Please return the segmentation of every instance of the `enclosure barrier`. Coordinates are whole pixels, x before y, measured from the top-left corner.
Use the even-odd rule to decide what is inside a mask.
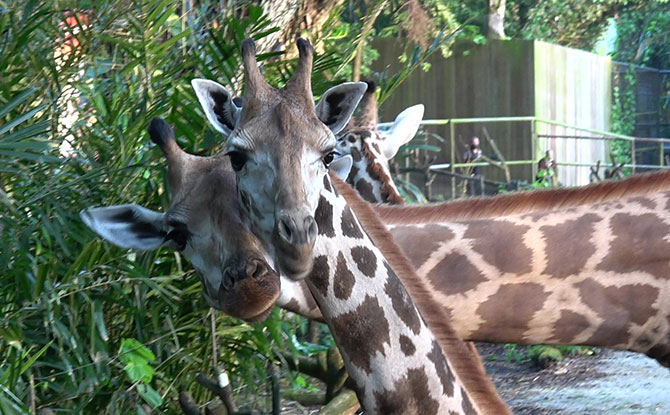
[[[479,124],[503,122],[531,122],[531,154],[536,155],[536,146],[538,138],[601,140],[609,141],[620,140],[631,142],[631,163],[623,164],[622,168],[630,168],[634,174],[637,169],[669,169],[670,167],[665,159],[664,144],[670,144],[670,138],[637,137],[584,127],[580,127],[557,121],[544,119],[532,116],[518,116],[516,117],[491,117],[469,118],[435,119],[422,120],[421,126],[449,126],[450,160],[456,160],[456,143],[455,126],[459,124]],[[489,162],[454,163],[447,163],[433,164],[427,167],[430,172],[441,172],[448,170],[451,181],[451,193],[453,198],[456,193],[456,178],[460,176],[456,171],[457,168],[484,166],[492,166]],[[659,143],[659,150],[658,165],[640,164],[636,163],[636,153],[641,150],[637,144],[643,142]],[[537,134],[537,124],[547,124],[585,133],[592,135],[563,135]],[[506,160],[505,164],[510,166],[519,165],[531,165],[533,177],[537,174],[537,160]],[[599,163],[590,163],[563,161],[557,161],[557,165],[584,167],[597,167]],[[391,122],[377,124],[380,129],[389,128],[393,123]]]

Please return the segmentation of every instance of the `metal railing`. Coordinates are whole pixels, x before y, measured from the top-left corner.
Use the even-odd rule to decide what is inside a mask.
[[[458,124],[475,124],[509,122],[530,122],[531,138],[531,154],[535,157],[537,153],[535,148],[539,138],[577,139],[610,141],[615,140],[621,140],[631,142],[631,163],[623,164],[623,168],[631,168],[633,173],[639,168],[652,169],[669,169],[665,162],[664,144],[670,143],[670,138],[636,137],[590,128],[576,126],[557,121],[544,119],[532,116],[519,116],[517,117],[493,117],[438,119],[428,119],[421,122],[421,126],[449,126],[450,159],[453,162],[447,163],[433,164],[428,167],[428,171],[441,171],[448,170],[451,177],[451,184],[452,198],[456,193],[456,169],[481,166],[489,166],[492,164],[485,162],[453,163],[456,158],[456,138],[455,129]],[[659,165],[636,164],[636,153],[640,150],[637,144],[643,142],[659,143]],[[551,125],[589,134],[581,136],[575,135],[562,135],[538,134],[538,124]],[[520,165],[531,165],[533,177],[537,174],[537,160],[506,160],[505,164],[509,166]],[[557,162],[558,166],[564,166],[596,167],[600,164],[595,162],[590,163],[565,161]],[[391,126],[392,122],[378,124],[379,128],[387,128]]]

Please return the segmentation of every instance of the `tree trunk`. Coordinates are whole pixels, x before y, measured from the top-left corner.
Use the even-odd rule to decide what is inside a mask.
[[[257,47],[260,52],[267,52],[279,50],[288,50],[288,58],[297,55],[297,49],[293,47],[296,38],[305,32],[315,44],[315,50],[320,51],[318,41],[322,36],[323,27],[333,11],[342,4],[344,0],[262,0],[260,3],[268,17],[272,20],[275,26],[283,29],[259,41]]]
[[[489,0],[488,4],[487,25],[486,30],[488,39],[502,39],[506,36],[504,32],[504,20],[506,4],[506,0]]]

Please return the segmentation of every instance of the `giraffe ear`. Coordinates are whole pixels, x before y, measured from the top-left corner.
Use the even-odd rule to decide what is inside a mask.
[[[235,127],[240,115],[241,107],[237,106],[228,90],[224,87],[216,82],[204,79],[193,79],[191,82],[193,88],[204,111],[208,120],[216,130],[224,134],[229,135]]]
[[[408,108],[401,112],[396,118],[390,129],[386,134],[386,139],[382,150],[384,155],[388,159],[393,158],[401,146],[409,142],[416,134],[420,125],[424,112],[424,104],[419,104]]]
[[[85,209],[80,212],[80,217],[85,224],[104,239],[122,248],[140,250],[153,250],[159,248],[166,240],[166,233],[163,229],[163,223],[164,213],[153,211],[137,205],[122,205]]]
[[[330,164],[329,169],[333,171],[337,176],[339,178],[346,181],[351,170],[353,163],[353,159],[351,155],[346,155],[336,159]]]
[[[339,132],[346,125],[367,88],[367,84],[363,82],[346,82],[328,89],[322,96],[315,109],[318,118],[335,134]]]

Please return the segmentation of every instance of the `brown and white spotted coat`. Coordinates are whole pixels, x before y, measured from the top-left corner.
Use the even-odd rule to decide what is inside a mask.
[[[408,206],[401,209],[379,209],[396,240],[435,294],[435,299],[445,306],[460,336],[467,340],[527,344],[579,344],[612,347],[645,353],[670,367],[670,295],[666,286],[670,273],[668,269],[668,214],[665,203],[643,202],[640,197],[649,199],[662,198],[668,175],[661,173],[655,176],[632,178],[630,182],[583,189],[541,192],[525,195],[478,199],[423,207]],[[367,175],[374,184],[355,187],[360,190],[384,188],[393,179],[387,170],[378,170],[376,175]],[[387,158],[380,152],[367,152],[360,162],[368,166],[387,163]],[[579,212],[566,213],[558,202],[569,194],[570,204],[583,203]],[[628,204],[616,203],[620,210],[612,209],[607,191],[632,201]],[[376,127],[376,106],[368,103],[367,129]],[[377,192],[365,198],[376,203],[393,203],[386,195]],[[638,303],[640,298],[655,299],[645,306]],[[661,269],[658,273],[644,272],[646,268]],[[651,266],[655,254],[661,259]],[[505,205],[504,215],[496,210]],[[368,102],[374,100],[368,89]],[[358,155],[355,146],[351,154]],[[624,253],[627,261],[619,259]]]
[[[410,207],[377,207],[378,212],[433,293],[436,301],[443,304],[459,334],[467,340],[535,344],[580,344],[625,349],[647,354],[666,366],[670,366],[670,173],[663,172],[636,176],[621,181],[605,182],[580,188],[551,190],[434,205]]]
[[[318,115],[328,125],[344,125],[351,112],[343,118],[342,96],[329,94],[326,107],[314,106],[309,85],[313,50],[307,41],[298,40],[300,59],[296,73],[285,89],[276,90],[261,81],[253,52],[253,43],[248,39],[243,46],[246,81],[245,106],[228,143],[228,151],[233,153],[232,165],[238,173],[238,184],[255,203],[271,203],[261,207],[266,215],[274,211],[274,230],[261,220],[256,223],[267,243],[271,244],[279,262],[291,278],[304,277],[302,270],[309,270],[307,280],[336,339],[349,373],[357,386],[357,394],[367,413],[400,414],[430,414],[509,413],[485,376],[473,377],[471,369],[482,367],[468,352],[457,354],[455,348],[465,346],[454,336],[447,336],[452,343],[432,335],[390,265],[359,225],[355,215],[332,186],[325,170],[319,170],[317,163],[329,164],[335,143],[334,135],[316,124]],[[197,92],[210,121],[216,125],[227,114],[211,95],[223,93],[223,86],[213,91],[209,88]],[[438,306],[430,313],[439,315],[431,322],[450,328],[448,320]],[[314,223],[318,230],[312,239],[309,231]],[[402,271],[412,273],[411,267],[407,263]],[[318,176],[317,183],[310,180],[310,176]],[[281,254],[290,254],[290,259],[282,258]],[[316,199],[315,207],[311,208],[314,195]],[[386,232],[380,224],[378,232]],[[312,127],[301,131],[299,126]]]
[[[370,413],[437,414],[460,409],[465,413],[474,413],[469,397],[461,387],[455,386],[453,370],[449,367],[438,342],[425,324],[404,287],[391,267],[360,225],[355,215],[342,197],[333,188],[329,180],[325,180],[315,217],[319,230],[314,249],[314,269],[306,280],[341,350],[348,373],[355,381],[362,406]]]
[[[380,131],[377,127],[377,105],[375,95],[375,84],[368,80],[368,87],[361,101],[357,115],[349,124],[347,130],[339,134],[337,140],[337,151],[342,155],[351,155],[353,162],[347,181],[356,189],[363,199],[369,202],[378,203],[403,204],[404,200],[393,180],[390,171],[388,162],[397,152],[402,145],[410,141],[416,133],[423,115],[424,105],[416,105],[408,108],[399,114],[389,131]]]

